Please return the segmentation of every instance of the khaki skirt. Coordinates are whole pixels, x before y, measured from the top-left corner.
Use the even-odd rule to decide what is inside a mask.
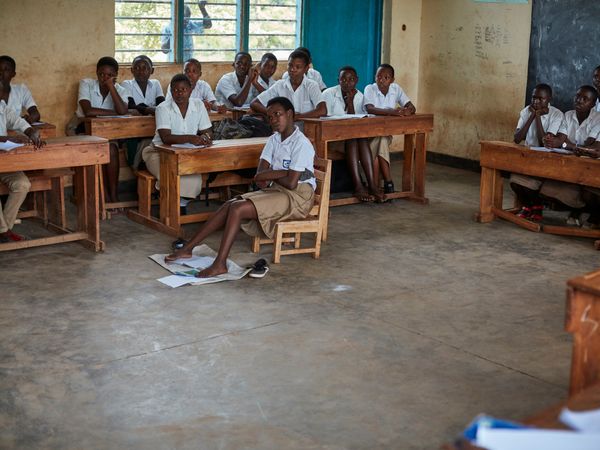
[[[274,182],[273,186],[259,191],[250,192],[242,195],[240,197],[251,201],[255,207],[258,216],[258,220],[253,220],[245,221],[241,227],[243,231],[252,236],[273,238],[275,233],[275,226],[277,222],[289,220],[302,219],[306,217],[312,208],[314,201],[314,191],[312,187],[309,183],[299,183],[295,190],[290,190]]]

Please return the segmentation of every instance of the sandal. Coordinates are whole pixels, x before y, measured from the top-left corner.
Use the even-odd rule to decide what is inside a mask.
[[[390,194],[395,192],[394,184],[393,181],[389,180],[391,181],[384,181],[384,194]]]
[[[262,258],[258,260],[253,264],[251,272],[249,273],[249,277],[254,278],[261,278],[265,277],[265,276],[269,270],[268,264],[267,263],[265,259]]]
[[[522,207],[515,215],[520,218],[525,219],[530,219],[532,212],[531,208],[527,207]]]
[[[187,243],[188,242],[184,239],[180,238],[172,242],[172,246],[171,244],[173,250],[178,250],[184,247]]]
[[[538,222],[541,222],[543,219],[543,209],[544,209],[543,205],[535,205],[531,207],[531,211],[530,220]]]

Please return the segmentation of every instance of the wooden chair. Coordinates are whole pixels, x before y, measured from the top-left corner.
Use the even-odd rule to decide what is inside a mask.
[[[317,182],[317,188],[315,194],[315,203],[306,219],[280,222],[276,224],[274,239],[262,239],[258,237],[253,238],[252,252],[259,253],[261,244],[273,244],[273,263],[279,263],[282,255],[311,253],[314,259],[318,259],[320,255],[321,242],[325,240],[326,236],[328,223],[331,170],[331,160],[315,157],[315,175]],[[301,248],[301,233],[316,233],[314,246]],[[293,249],[282,249],[283,243],[293,243]],[[290,234],[294,236],[285,236]]]

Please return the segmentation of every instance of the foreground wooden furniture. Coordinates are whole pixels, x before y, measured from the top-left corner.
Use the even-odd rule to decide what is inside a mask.
[[[385,195],[388,199],[404,198],[424,204],[428,204],[428,200],[425,196],[425,177],[427,132],[433,132],[433,114],[416,114],[412,116],[378,116],[353,119],[330,120],[324,119],[303,119],[304,125],[304,133],[311,141],[315,147],[317,156],[328,159],[328,143],[332,141],[338,141],[356,138],[363,138],[392,135],[404,135],[404,156],[402,180],[402,191]],[[330,206],[337,206],[361,202],[356,197],[347,198],[331,200]]]
[[[565,330],[573,334],[573,346],[570,383],[570,396],[575,395],[590,386],[600,382],[600,269],[596,271],[568,280]]]
[[[77,211],[77,225],[74,231],[66,227],[61,217],[52,212],[48,217],[47,227],[59,235],[25,241],[0,244],[0,251],[11,250],[65,242],[78,241],[88,248],[99,251],[104,249],[104,243],[100,240],[99,217],[99,181],[100,165],[108,163],[109,157],[108,141],[102,138],[87,136],[75,136],[71,137],[49,139],[42,149],[36,150],[31,146],[20,147],[9,152],[0,152],[0,172],[46,170],[68,168],[74,168],[74,182]],[[54,185],[54,189],[62,189],[63,185]],[[57,192],[53,195],[65,195]]]
[[[309,253],[317,260],[320,255],[320,248],[328,226],[329,202],[331,175],[331,160],[316,157],[314,165],[317,188],[315,192],[315,202],[306,219],[280,222],[276,224],[274,239],[253,237],[252,252],[259,253],[261,244],[273,244],[273,263],[279,263],[282,255],[302,254]],[[312,247],[301,247],[301,237],[303,233],[315,234],[315,241]],[[294,249],[283,249],[283,243],[294,243]],[[292,237],[285,236],[293,233]]]
[[[507,220],[531,231],[545,232],[553,234],[596,238],[600,238],[600,230],[591,230],[572,227],[544,225],[536,223],[517,217],[514,209],[504,210],[502,206],[503,200],[503,180],[500,171],[504,171],[600,188],[600,160],[532,150],[525,146],[499,141],[482,141],[480,159],[481,171],[480,198],[480,205],[476,220],[483,223],[490,222],[497,217]]]
[[[41,139],[45,139],[52,138],[56,137],[56,126],[50,123],[40,122],[41,123],[31,126],[39,132]],[[8,130],[8,136],[17,134],[17,132],[13,130]]]
[[[231,171],[239,169],[247,169],[256,168],[267,138],[248,138],[217,141],[211,147],[199,149],[192,149],[178,148],[166,145],[157,146],[160,152],[160,215],[158,219],[139,211],[128,211],[128,218],[157,230],[173,236],[179,236],[182,232],[181,225],[207,220],[213,213],[207,212],[181,216],[179,204],[180,194],[180,177],[184,175]],[[215,187],[215,182],[210,185]]]

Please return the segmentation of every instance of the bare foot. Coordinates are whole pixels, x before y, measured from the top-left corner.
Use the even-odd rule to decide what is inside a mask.
[[[374,197],[365,190],[361,188],[357,189],[355,189],[355,191],[353,195],[357,198],[362,202],[370,202],[374,201]]]
[[[376,203],[383,203],[385,200],[385,196],[381,191],[377,190],[369,190],[370,195],[371,195]]]
[[[193,256],[191,251],[182,249],[166,256],[165,258],[165,262],[167,263],[172,262],[178,259],[185,259],[190,258]]]
[[[222,274],[227,273],[227,269],[226,265],[218,264],[215,262],[210,266],[196,274],[196,277],[201,278],[209,278],[217,276]]]

